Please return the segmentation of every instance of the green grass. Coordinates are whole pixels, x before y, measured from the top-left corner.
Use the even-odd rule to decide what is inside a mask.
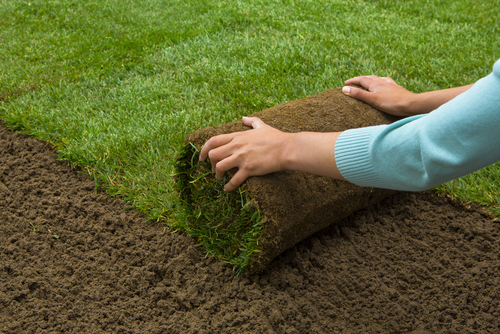
[[[476,172],[455,180],[449,182],[437,188],[439,191],[445,194],[450,194],[455,198],[459,199],[465,204],[479,204],[486,207],[489,207],[491,211],[497,218],[500,217],[500,162],[496,163]]]
[[[225,123],[276,104],[310,95],[329,88],[341,86],[345,79],[362,74],[390,76],[409,89],[418,92],[467,84],[475,81],[489,73],[495,60],[500,58],[500,1],[459,0],[453,1],[371,1],[351,0],[227,1],[204,0],[188,1],[110,0],[85,2],[68,0],[36,1],[0,0],[0,118],[12,127],[52,143],[58,147],[61,157],[83,167],[111,194],[122,196],[153,219],[178,224],[173,217],[178,207],[178,197],[173,187],[174,159],[186,135],[202,127]],[[469,177],[443,187],[463,199],[477,201],[499,209],[498,188],[489,187],[498,177],[500,166],[496,165]]]

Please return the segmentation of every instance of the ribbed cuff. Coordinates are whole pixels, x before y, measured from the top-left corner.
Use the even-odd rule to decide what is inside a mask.
[[[384,188],[382,180],[374,167],[370,157],[370,144],[372,139],[387,126],[373,126],[369,127],[346,130],[338,137],[335,147],[335,156],[337,167],[344,178],[357,185],[365,187],[371,187]]]

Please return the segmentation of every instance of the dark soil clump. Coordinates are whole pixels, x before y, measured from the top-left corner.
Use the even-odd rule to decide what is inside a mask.
[[[168,232],[162,225],[146,221],[137,213],[126,209],[127,205],[94,189],[93,181],[57,159],[56,153],[43,143],[0,126],[0,333],[372,333],[498,333],[500,329],[500,225],[474,211],[470,212],[457,208],[446,199],[424,194],[398,194],[358,212],[299,243],[276,258],[264,273],[247,277],[234,277],[233,271],[209,257],[205,258],[189,237]]]

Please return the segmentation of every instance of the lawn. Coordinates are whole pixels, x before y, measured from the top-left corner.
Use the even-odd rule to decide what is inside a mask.
[[[285,1],[181,1],[111,0],[84,2],[71,0],[29,1],[0,0],[0,118],[10,126],[57,146],[61,158],[80,166],[111,194],[121,196],[152,219],[174,224],[178,200],[173,183],[173,161],[186,135],[201,128],[237,120],[241,117],[277,104],[311,95],[329,88],[341,86],[346,79],[363,74],[390,76],[410,90],[418,92],[469,84],[490,73],[494,62],[500,57],[500,1],[459,0],[453,1],[369,1],[353,0],[335,1],[309,0]],[[500,216],[500,163],[439,188],[462,199],[488,205]]]

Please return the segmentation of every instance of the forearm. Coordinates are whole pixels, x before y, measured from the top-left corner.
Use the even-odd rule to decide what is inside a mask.
[[[337,167],[335,159],[335,154],[334,150],[336,141],[341,132],[327,133],[299,132],[287,134],[288,137],[286,145],[282,155],[283,167],[288,170],[294,170],[312,173],[318,175],[344,180]]]
[[[469,89],[473,84],[464,86],[427,92],[418,94],[414,94],[412,98],[404,102],[405,104],[405,110],[406,114],[410,116],[415,115],[428,113],[438,108],[442,105],[448,102]]]
[[[243,123],[254,128],[247,131],[238,132],[216,136],[207,141],[200,152],[200,161],[209,158],[216,178],[220,180],[226,171],[237,168],[236,172],[225,186],[225,190],[230,191],[239,186],[247,177],[262,175],[283,170],[297,170],[339,179],[343,179],[335,163],[335,143],[340,133],[314,133],[310,132],[292,133],[285,133],[267,125],[257,117],[243,117]]]

